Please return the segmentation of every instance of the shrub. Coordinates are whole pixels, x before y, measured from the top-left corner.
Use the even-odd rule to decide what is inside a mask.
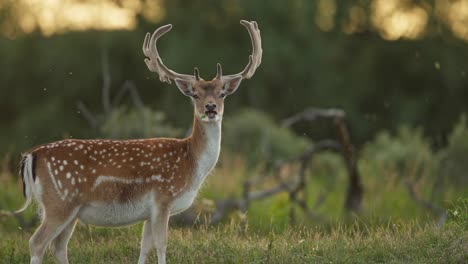
[[[231,117],[225,122],[225,126],[223,140],[223,145],[231,152],[240,154],[246,157],[248,165],[251,168],[259,164],[263,164],[269,167],[276,161],[295,157],[305,150],[308,144],[308,140],[295,134],[290,129],[277,125],[267,114],[251,109],[246,109]]]
[[[419,174],[420,171],[425,168],[431,168],[434,161],[429,142],[424,138],[420,129],[414,129],[404,126],[400,128],[395,136],[390,135],[387,131],[379,132],[376,137],[372,142],[366,144],[362,153],[363,161],[368,162],[375,162],[379,165],[391,170],[395,169],[400,175],[410,172],[413,174]]]
[[[446,148],[441,150],[438,154],[439,164],[439,169],[438,171],[444,179],[450,183],[465,187],[468,182],[468,127],[466,115],[462,115],[458,123],[454,127],[448,138],[448,144]]]
[[[105,120],[100,129],[101,135],[108,138],[138,138],[161,137],[171,137],[180,136],[181,131],[167,124],[165,120],[165,116],[162,112],[154,111],[147,107],[127,109],[126,107],[122,106],[114,109]]]

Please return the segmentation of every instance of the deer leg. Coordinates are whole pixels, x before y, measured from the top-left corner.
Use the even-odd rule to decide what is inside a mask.
[[[42,259],[46,249],[50,242],[61,232],[67,227],[74,218],[76,214],[64,220],[59,218],[48,217],[46,211],[45,213],[46,217],[45,217],[40,226],[33,235],[29,241],[31,257],[31,264],[38,264],[42,263]]]
[[[138,262],[138,264],[145,264],[146,262],[147,257],[154,245],[152,230],[150,221],[145,221],[144,224],[142,234],[141,247],[140,254]]]
[[[68,264],[67,247],[69,240],[71,237],[77,222],[76,220],[72,220],[64,229],[51,243],[51,249],[52,253],[56,259],[59,264]]]
[[[166,264],[166,254],[167,242],[168,228],[169,212],[167,208],[163,208],[158,210],[156,217],[152,217],[152,231],[155,244],[157,250],[158,264]]]

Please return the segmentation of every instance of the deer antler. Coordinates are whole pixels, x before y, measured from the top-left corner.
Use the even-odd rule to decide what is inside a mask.
[[[157,40],[162,36],[171,30],[172,26],[171,24],[167,24],[169,25],[162,26],[155,30],[153,34],[147,33],[145,37],[142,49],[144,54],[148,57],[144,60],[150,71],[155,72],[159,75],[160,81],[165,82],[171,84],[171,79],[177,78],[186,80],[191,81],[195,81],[200,76],[195,76],[183,74],[178,73],[171,70],[164,65],[160,56],[157,49]]]
[[[222,76],[223,79],[230,79],[235,77],[242,76],[242,79],[250,79],[254,74],[257,69],[261,63],[262,56],[262,52],[260,31],[258,25],[256,21],[252,21],[250,22],[245,20],[241,20],[240,23],[242,25],[248,30],[252,43],[252,53],[249,57],[249,62],[241,72],[237,74]],[[220,78],[222,74],[221,64],[220,66],[219,64],[216,78]]]

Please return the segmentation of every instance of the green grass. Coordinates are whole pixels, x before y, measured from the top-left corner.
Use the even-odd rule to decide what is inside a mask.
[[[345,226],[337,225],[332,231],[326,231],[316,228],[295,227],[287,229],[281,233],[259,234],[242,225],[234,224],[196,229],[182,228],[174,228],[170,230],[167,258],[169,263],[466,263],[468,259],[468,234],[465,226],[458,224],[450,224],[440,229],[429,225],[422,226],[414,224],[391,224],[376,226],[367,226],[359,225]],[[71,263],[136,263],[138,258],[141,224],[130,228],[107,229],[78,226],[69,244],[69,258]],[[25,263],[29,261],[28,242],[31,232],[16,231],[4,236],[0,241],[0,263]],[[44,263],[55,263],[48,252]],[[156,255],[154,251],[148,263],[155,263]]]

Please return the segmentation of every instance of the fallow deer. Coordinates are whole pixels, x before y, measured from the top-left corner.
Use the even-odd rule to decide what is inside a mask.
[[[191,98],[194,106],[193,130],[190,136],[184,139],[158,138],[131,140],[85,140],[69,139],[37,146],[22,156],[21,173],[26,201],[22,208],[14,213],[19,213],[25,210],[33,199],[37,200],[42,212],[42,220],[41,224],[29,241],[32,264],[41,263],[47,246],[50,245],[54,256],[59,263],[68,263],[67,245],[78,219],[87,224],[102,226],[122,226],[144,221],[140,253],[138,263],[145,263],[148,255],[152,248],[156,246],[158,263],[165,264],[169,216],[185,210],[192,204],[203,181],[216,164],[220,152],[221,126],[225,97],[234,93],[243,79],[250,79],[261,62],[262,53],[260,32],[255,21],[250,22],[244,20],[240,22],[248,31],[252,42],[253,50],[247,65],[239,74],[223,75],[221,65],[217,63],[217,76],[209,82],[200,77],[198,69],[194,68],[194,75],[179,74],[164,65],[157,49],[157,40],[173,28],[171,24],[160,27],[151,35],[147,33],[143,45],[143,52],[146,57],[145,62],[149,70],[158,74],[160,81],[171,84],[172,79],[182,93]]]

